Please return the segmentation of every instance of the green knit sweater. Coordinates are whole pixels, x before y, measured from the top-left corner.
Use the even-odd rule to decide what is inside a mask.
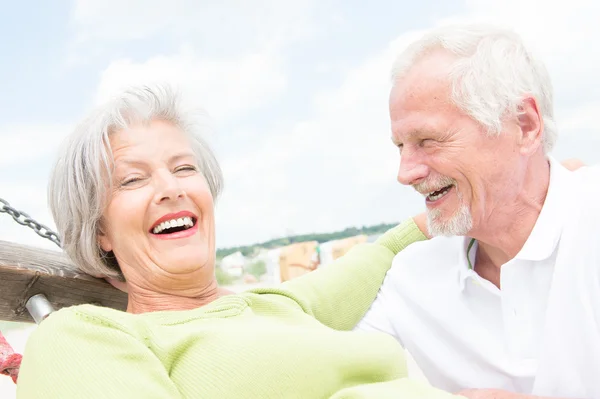
[[[407,369],[403,350],[393,337],[382,334],[350,331],[366,312],[374,299],[395,254],[407,245],[425,238],[411,220],[389,231],[375,243],[358,245],[331,265],[273,288],[258,289],[242,294],[225,296],[205,306],[193,310],[156,312],[133,314],[90,305],[75,306],[55,312],[39,325],[28,340],[17,386],[17,398],[27,399],[198,398],[381,398],[444,398],[452,396],[407,378]]]

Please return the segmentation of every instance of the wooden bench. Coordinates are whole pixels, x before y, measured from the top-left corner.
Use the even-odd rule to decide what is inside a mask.
[[[63,253],[13,243],[0,240],[0,320],[31,323],[36,322],[25,305],[33,297],[30,303],[31,313],[37,316],[38,322],[48,315],[47,310],[57,310],[64,307],[81,304],[95,304],[125,311],[127,304],[127,294],[118,290],[102,279],[98,279],[78,271]],[[9,375],[16,384],[22,355],[15,353],[0,332],[0,374]]]
[[[126,310],[127,300],[127,294],[116,289],[102,279],[98,279],[78,271],[63,253],[33,247],[0,240],[0,320],[34,323],[34,321],[25,307],[27,300],[37,294],[44,294],[56,310],[68,306],[83,304],[95,304],[122,310]]]

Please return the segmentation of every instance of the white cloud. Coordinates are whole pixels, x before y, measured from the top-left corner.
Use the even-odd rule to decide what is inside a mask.
[[[409,194],[404,203],[399,203],[397,195],[405,192],[394,179],[398,160],[397,152],[391,143],[387,113],[387,101],[389,82],[389,69],[395,53],[418,34],[410,33],[394,41],[387,49],[349,72],[339,88],[318,93],[315,97],[315,112],[312,117],[270,134],[262,140],[262,145],[244,155],[223,159],[227,187],[219,207],[219,229],[227,239],[226,246],[230,243],[248,243],[284,235],[290,232],[302,233],[333,230],[351,225],[369,224],[399,220],[415,212],[420,207],[418,198]]]
[[[64,125],[13,125],[11,126],[0,126],[0,135],[2,143],[0,147],[0,168],[14,167],[13,173],[17,173],[26,168],[28,164],[39,159],[55,153],[62,139],[71,131],[72,127]]]
[[[31,218],[55,231],[55,226],[52,220],[50,212],[47,206],[46,195],[46,180],[28,180],[24,182],[18,183],[3,181],[0,178],[0,197],[9,202],[10,205],[18,211],[27,213]],[[6,213],[0,213],[0,240],[9,241],[58,251],[60,250],[55,244],[48,240],[37,235],[34,230],[26,226],[21,225],[14,221],[12,217]]]
[[[198,56],[190,46],[185,46],[176,54],[169,56],[157,56],[139,63],[128,59],[113,61],[102,74],[96,97],[96,102],[102,102],[126,86],[155,82],[167,82],[179,87],[189,99],[203,106],[211,116],[218,120],[232,118],[273,101],[286,88],[286,78],[279,56],[267,52],[249,54],[237,59],[209,59]]]
[[[580,131],[584,132],[588,131],[596,131],[595,137],[600,138],[600,129],[598,129],[598,117],[600,114],[600,101],[591,101],[583,104],[564,113],[561,122],[561,128],[566,131]]]
[[[141,45],[143,40],[182,42],[195,42],[201,49],[221,54],[234,54],[246,51],[252,52],[259,48],[275,49],[283,47],[288,43],[313,35],[316,29],[312,22],[312,16],[323,9],[325,3],[312,0],[285,1],[269,0],[255,0],[251,2],[236,0],[226,0],[210,3],[191,0],[130,0],[126,2],[115,0],[76,0],[70,17],[70,25],[74,33],[74,39],[70,46],[70,63],[81,63],[110,50],[112,44],[116,43],[135,42]]]
[[[269,34],[296,36],[311,29],[308,19],[316,3],[308,0],[285,2],[274,0],[256,0],[251,3],[237,0],[225,0],[209,4],[192,0],[131,0],[124,2],[117,0],[76,0],[69,21],[77,32],[79,41],[96,39],[107,40],[125,40],[138,39],[158,34],[190,33],[197,32],[209,33],[219,27],[230,28],[235,36],[243,32],[234,29],[241,26],[259,27]]]
[[[38,222],[54,229],[53,223],[47,205],[46,196],[47,180],[55,155],[62,140],[72,129],[71,125],[17,125],[0,127],[0,171],[0,197],[9,202],[13,208],[28,214]],[[28,227],[17,224],[7,213],[0,213],[0,240],[9,241],[57,250],[55,244],[39,236]]]

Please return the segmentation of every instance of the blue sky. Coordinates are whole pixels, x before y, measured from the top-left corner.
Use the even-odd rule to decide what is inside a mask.
[[[0,27],[2,42],[0,112],[0,197],[49,225],[53,225],[46,206],[45,187],[57,145],[88,110],[127,84],[161,81],[171,82],[211,115],[214,129],[210,137],[225,171],[226,189],[217,206],[217,243],[219,247],[253,243],[292,233],[339,230],[348,226],[398,221],[423,209],[422,198],[396,182],[397,154],[390,142],[387,103],[389,69],[395,54],[422,30],[454,21],[494,22],[516,28],[547,62],[555,84],[558,121],[561,133],[555,155],[559,158],[578,156],[588,162],[598,162],[597,150],[600,139],[595,121],[600,108],[597,78],[600,56],[592,38],[600,36],[598,5],[591,1],[575,0],[568,9],[561,3],[508,0],[502,3],[486,0],[401,2],[395,1],[277,1],[257,0],[251,3],[238,1],[90,1],[3,2]],[[53,245],[0,214],[0,238],[53,249]]]
[[[225,171],[226,189],[217,206],[217,243],[219,247],[252,243],[288,234],[342,229],[348,226],[397,221],[423,210],[423,199],[396,181],[397,153],[390,141],[387,115],[388,75],[394,56],[423,30],[441,24],[460,21],[491,22],[515,28],[546,62],[555,86],[556,112],[560,133],[555,158],[579,157],[590,164],[600,162],[600,131],[597,120],[600,110],[600,49],[595,42],[600,35],[600,3],[594,0],[546,1],[539,0],[389,1],[296,0],[212,1],[170,0],[0,1],[0,197],[53,227],[46,203],[45,185],[58,144],[89,109],[125,85],[155,81],[172,82],[213,117],[214,132],[210,137]],[[51,249],[55,246],[0,213],[0,240],[8,240]],[[28,333],[12,330],[7,335],[16,348],[21,351]],[[12,381],[0,378],[0,397],[13,397]]]

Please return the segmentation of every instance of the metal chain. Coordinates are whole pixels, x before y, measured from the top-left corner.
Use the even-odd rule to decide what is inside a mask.
[[[19,211],[12,207],[10,205],[8,202],[1,198],[0,199],[0,213],[6,213],[13,217],[14,220],[21,225],[30,227],[32,229],[40,236],[49,240],[53,242],[61,248],[61,243],[58,234],[54,232],[48,227],[38,222],[33,219],[25,212]]]

